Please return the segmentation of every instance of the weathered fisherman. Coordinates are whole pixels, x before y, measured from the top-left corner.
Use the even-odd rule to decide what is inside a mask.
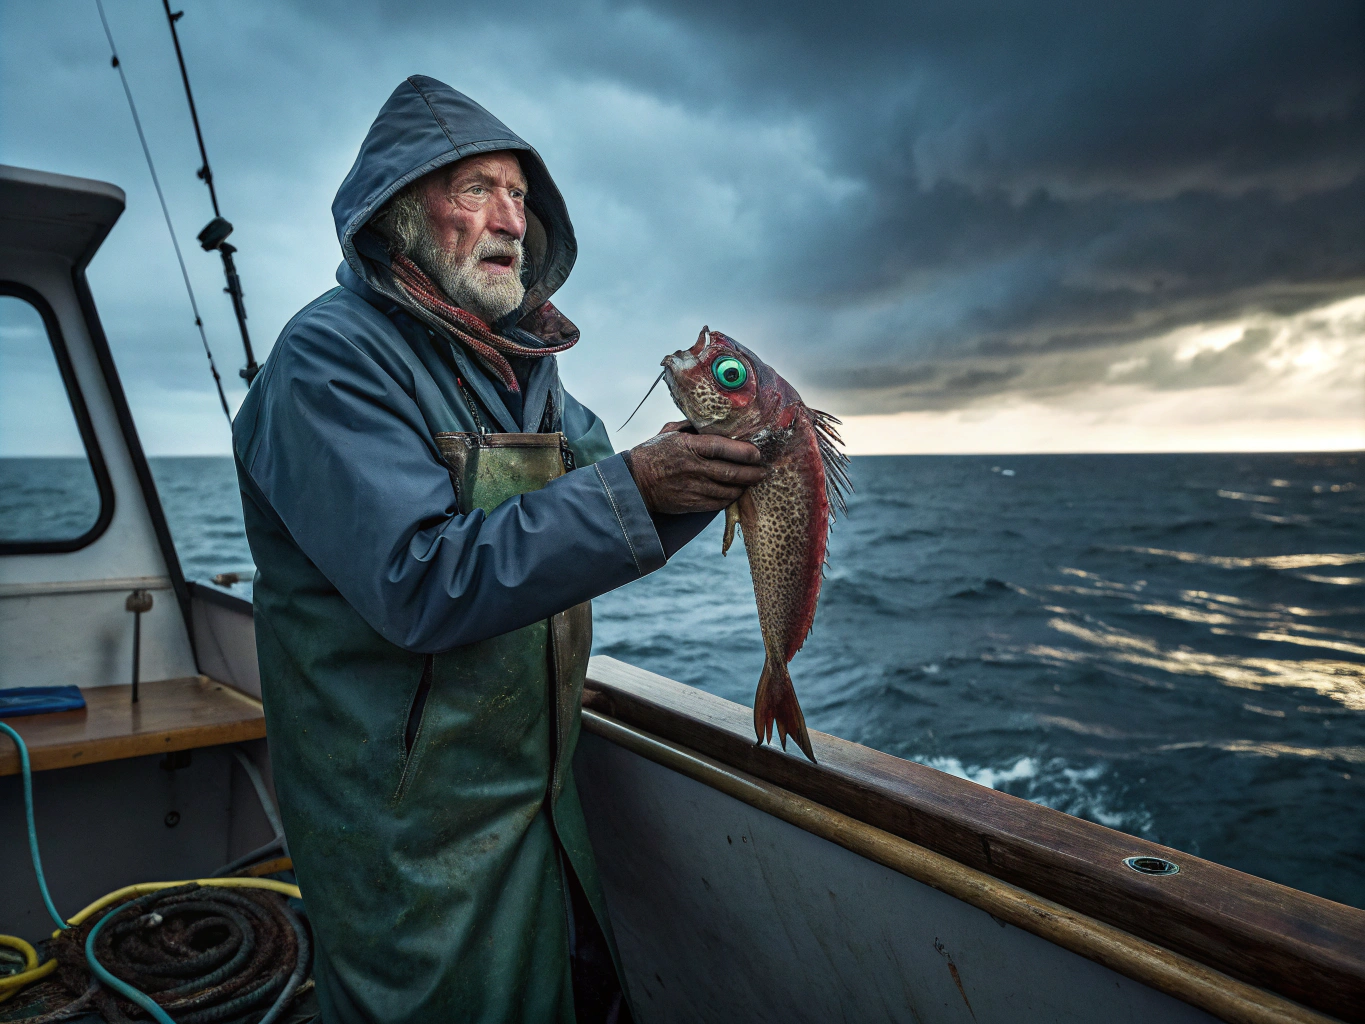
[[[623,456],[613,455],[602,421],[562,390],[554,354],[575,344],[579,331],[548,302],[575,263],[576,242],[564,202],[539,155],[483,108],[440,82],[417,76],[402,82],[381,110],[332,206],[344,258],[336,287],[306,306],[286,327],[236,418],[234,437],[247,529],[256,564],[255,623],[272,762],[289,845],[317,941],[316,979],[326,1024],[630,1020],[630,1012],[572,771],[590,632],[589,599],[652,572],[765,472],[749,444],[669,430]]]

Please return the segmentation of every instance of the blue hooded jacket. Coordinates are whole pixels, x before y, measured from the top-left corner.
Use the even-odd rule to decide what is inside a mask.
[[[561,196],[536,152],[470,99],[429,78],[412,77],[400,85],[380,111],[333,206],[343,254],[337,287],[310,303],[286,326],[236,418],[233,435],[247,531],[256,563],[256,637],[274,776],[291,853],[314,929],[317,988],[326,1024],[420,1024],[441,1019],[503,1024],[572,1023],[584,1008],[626,1000],[572,768],[590,634],[587,600],[652,571],[711,520],[711,514],[651,517],[621,456],[613,456],[602,421],[563,391],[554,355],[531,360],[525,387],[514,396],[391,282],[386,247],[366,224],[398,189],[428,172],[477,152],[515,150],[528,180],[528,298],[495,329],[529,346],[541,343],[521,327],[566,279],[575,257],[574,232]],[[485,511],[461,512],[434,434],[478,430],[482,423],[496,432],[562,432],[580,467]]]
[[[621,457],[613,456],[603,423],[562,389],[554,355],[536,359],[518,402],[463,348],[427,324],[386,279],[386,247],[365,224],[400,188],[430,171],[476,153],[515,150],[528,180],[526,249],[533,269],[523,306],[495,327],[524,344],[540,344],[514,322],[546,301],[567,278],[576,257],[576,241],[564,201],[537,152],[479,105],[436,80],[414,75],[397,88],[377,117],[332,206],[343,255],[337,287],[310,303],[287,324],[235,419],[234,438],[245,503],[281,528],[371,626],[392,643],[415,652],[443,651],[527,625],[645,575],[704,528],[711,514],[651,517]],[[563,430],[583,466],[538,491],[509,501],[489,514],[460,515],[433,433],[477,429],[455,378],[469,386],[495,431]]]

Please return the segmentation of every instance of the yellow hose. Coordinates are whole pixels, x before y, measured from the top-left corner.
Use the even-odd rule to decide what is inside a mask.
[[[39,962],[37,953],[34,947],[21,938],[0,934],[0,946],[5,946],[16,950],[24,954],[26,970],[30,970],[37,966]]]
[[[103,908],[128,897],[138,896],[168,888],[189,884],[189,881],[141,883],[124,887],[99,899],[68,919],[68,923],[73,926],[78,925]],[[192,880],[196,885],[232,888],[252,888],[265,889],[295,898],[302,898],[298,886],[269,879],[248,878],[215,878]]]
[[[26,969],[21,973],[0,978],[0,1003],[9,999],[25,986],[50,974],[57,966],[54,959],[40,966],[38,955],[34,947],[21,938],[7,935],[0,935],[0,945],[15,949],[24,955]]]
[[[16,975],[9,976],[0,981],[0,1004],[9,999],[26,986],[42,979],[55,971],[57,967],[56,959],[51,959],[38,967]]]
[[[6,1001],[27,985],[40,980],[56,970],[57,961],[53,958],[39,966],[37,952],[30,944],[17,937],[0,934],[0,944],[18,950],[24,954],[27,968],[24,972],[0,979],[0,1003]],[[184,881],[142,883],[124,887],[97,900],[68,919],[70,926],[78,925],[102,909],[123,899],[188,884]],[[302,898],[298,886],[273,880],[246,877],[248,878],[216,878],[195,880],[196,884],[229,888],[251,888],[264,889],[295,898]],[[54,931],[54,938],[62,932]]]

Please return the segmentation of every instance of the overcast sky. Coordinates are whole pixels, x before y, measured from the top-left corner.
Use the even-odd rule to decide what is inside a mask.
[[[540,150],[566,197],[580,240],[579,264],[555,302],[582,328],[583,341],[560,362],[567,385],[615,428],[647,388],[664,353],[691,342],[704,321],[752,346],[808,398],[846,418],[855,451],[1171,450],[1365,446],[1365,17],[1359,2],[1073,3],[491,4],[186,2],[180,30],[225,216],[233,222],[253,337],[262,356],[295,310],[332,285],[339,256],[329,204],[378,108],[403,76],[426,73],[474,96]],[[128,210],[91,268],[91,282],[149,451],[226,453],[229,444],[162,220],[92,0],[0,3],[0,161],[111,181],[128,191]],[[242,355],[216,256],[200,252],[193,237],[212,215],[164,17],[158,0],[105,0],[234,408]],[[672,413],[662,388],[617,443],[633,442]]]

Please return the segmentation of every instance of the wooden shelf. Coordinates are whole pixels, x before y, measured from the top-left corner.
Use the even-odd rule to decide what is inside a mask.
[[[3,719],[25,739],[34,772],[258,739],[267,735],[261,703],[244,693],[203,676],[141,683],[138,704],[131,704],[131,685],[82,689],[88,706],[83,710]],[[6,738],[0,744],[0,776],[18,774],[21,767],[16,747]]]

